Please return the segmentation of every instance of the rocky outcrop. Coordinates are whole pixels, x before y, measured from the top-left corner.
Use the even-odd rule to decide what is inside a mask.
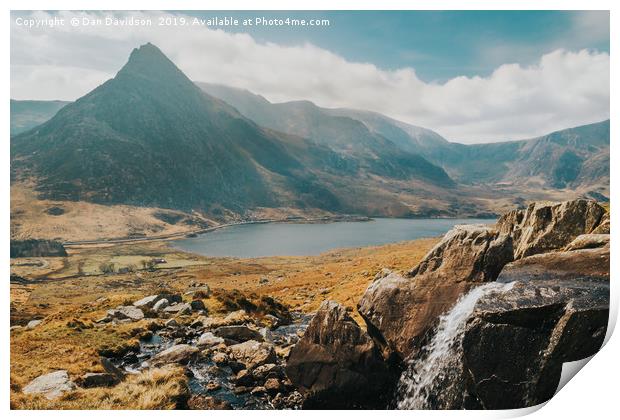
[[[519,279],[510,290],[492,298],[481,299],[468,323],[463,340],[463,363],[468,374],[469,392],[480,408],[493,409],[519,408],[539,404],[553,397],[559,382],[563,363],[579,360],[593,355],[600,349],[606,333],[609,311],[609,248],[551,253],[529,257],[507,266],[499,279]]]
[[[75,384],[71,381],[66,370],[60,370],[40,376],[36,378],[23,388],[23,392],[26,394],[41,394],[51,400],[60,397],[63,393],[74,390],[76,388]]]
[[[500,233],[512,236],[514,243],[514,258],[516,259],[565,247],[579,235],[590,233],[598,227],[606,213],[604,209],[594,201],[588,200],[576,200],[559,203],[544,202],[530,204],[525,210],[514,210],[504,215],[497,221],[496,228]]]
[[[295,385],[306,393],[304,407],[309,408],[382,407],[387,403],[386,399],[390,394],[390,373],[373,341],[350,316],[344,307],[332,301],[325,301],[309,325],[303,337],[290,353],[286,368],[287,375]]]
[[[394,272],[374,280],[369,286],[358,305],[358,309],[367,324],[369,333],[380,347],[386,359],[395,356],[399,359],[403,360],[419,349],[425,336],[436,324],[439,316],[453,306],[460,296],[470,289],[474,285],[495,280],[504,265],[513,259],[512,239],[509,235],[500,233],[491,227],[482,225],[465,225],[456,227],[446,234],[443,238],[406,277]]]

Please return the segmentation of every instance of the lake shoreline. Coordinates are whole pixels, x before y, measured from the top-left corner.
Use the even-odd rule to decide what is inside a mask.
[[[211,232],[230,227],[246,225],[269,224],[326,224],[344,222],[369,222],[379,219],[427,220],[458,220],[463,219],[458,217],[394,217],[372,216],[350,215],[335,215],[333,216],[325,216],[313,218],[295,217],[289,217],[277,219],[249,220],[245,221],[221,224],[201,229],[189,231],[179,232],[162,235],[131,237],[123,237],[104,239],[85,240],[75,241],[66,241],[62,242],[62,246],[103,245],[156,241],[175,241],[187,238],[193,238]],[[471,219],[482,220],[494,220],[497,218],[491,217],[471,217]]]
[[[283,223],[277,221],[245,223],[241,223],[213,228],[203,233],[180,238],[173,243],[173,247],[182,251],[209,257],[256,258],[281,255],[292,256],[315,256],[334,249],[366,247],[441,236],[458,224],[486,224],[493,223],[495,219],[429,218],[422,219],[400,218],[364,218],[363,221],[374,221],[370,224],[356,224],[360,219],[351,219],[329,220],[324,218],[316,222],[288,220]],[[268,223],[274,225],[267,229],[260,226]]]

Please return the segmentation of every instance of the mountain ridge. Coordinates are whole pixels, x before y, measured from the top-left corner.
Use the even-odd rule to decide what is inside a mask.
[[[375,146],[364,150],[365,156],[342,149],[336,151],[325,144],[260,126],[225,102],[202,91],[190,80],[155,46],[147,44],[132,51],[127,62],[115,76],[79,99],[63,107],[53,118],[29,131],[13,137],[11,143],[11,175],[13,180],[31,178],[37,180],[37,190],[42,198],[65,200],[84,200],[102,204],[123,204],[215,212],[224,209],[240,214],[254,208],[314,208],[340,213],[385,213],[408,214],[413,210],[400,202],[398,188],[390,185],[395,182],[415,187],[419,197],[432,197],[438,189],[452,188],[454,183],[443,170],[417,155],[394,154],[383,160],[386,152]],[[357,121],[343,119],[364,131],[365,127]],[[383,206],[390,210],[373,210]]]

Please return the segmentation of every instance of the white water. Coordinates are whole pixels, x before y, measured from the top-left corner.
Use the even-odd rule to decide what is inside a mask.
[[[428,409],[447,408],[455,402],[463,398],[464,391],[462,385],[462,340],[464,335],[466,323],[473,311],[477,303],[482,297],[498,292],[504,292],[512,289],[513,283],[494,283],[485,284],[475,288],[460,298],[452,309],[447,313],[441,316],[435,335],[421,353],[421,357],[410,360],[408,367],[402,374],[397,388],[396,405],[397,409]]]

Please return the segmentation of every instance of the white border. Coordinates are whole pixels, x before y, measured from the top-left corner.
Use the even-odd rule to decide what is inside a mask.
[[[10,40],[9,9],[22,10],[384,10],[539,10],[611,10],[611,42],[616,43],[619,24],[617,1],[593,0],[586,1],[570,0],[559,1],[511,0],[494,1],[486,0],[438,0],[434,1],[396,0],[361,0],[336,2],[332,0],[264,0],[259,3],[255,0],[202,1],[196,0],[173,1],[163,0],[111,0],[107,1],[97,0],[82,1],[72,0],[45,1],[41,0],[6,1],[2,10],[3,34],[2,44],[4,64],[2,68],[4,96],[5,100],[0,102],[2,108],[3,142],[1,155],[4,203],[2,210],[3,223],[1,231],[3,256],[2,264],[5,282],[2,316],[2,345],[0,349],[2,380],[0,387],[4,409],[9,410],[9,290],[8,279],[10,271],[9,264],[9,116],[10,74],[8,63],[9,59]],[[615,334],[597,356],[542,409],[530,415],[531,419],[555,418],[570,419],[605,419],[617,416],[619,400],[617,391],[619,374],[620,341]],[[64,419],[103,418],[112,415],[119,418],[187,417],[196,418],[238,418],[245,415],[256,419],[301,417],[313,418],[317,415],[330,418],[354,416],[360,420],[386,415],[403,418],[427,419],[432,418],[496,418],[513,417],[526,414],[531,411],[526,409],[500,412],[468,412],[452,411],[430,412],[426,411],[408,412],[393,411],[380,413],[369,411],[345,412],[291,412],[281,411],[261,412],[255,411],[219,412],[113,412],[49,412],[10,411],[9,416],[17,418],[47,418],[60,416]],[[614,326],[618,310],[618,288],[613,286],[618,265],[617,251],[612,240],[612,317]],[[611,169],[612,189],[618,178],[618,171],[614,169],[618,159],[617,147],[611,146]],[[616,77],[611,76],[611,115],[616,115],[617,105]],[[619,67],[615,56],[611,54],[611,74],[615,75]],[[612,215],[612,228],[616,237],[618,217],[616,210]],[[612,143],[617,139],[614,120],[611,125],[611,135]],[[616,209],[613,198],[611,208]]]

